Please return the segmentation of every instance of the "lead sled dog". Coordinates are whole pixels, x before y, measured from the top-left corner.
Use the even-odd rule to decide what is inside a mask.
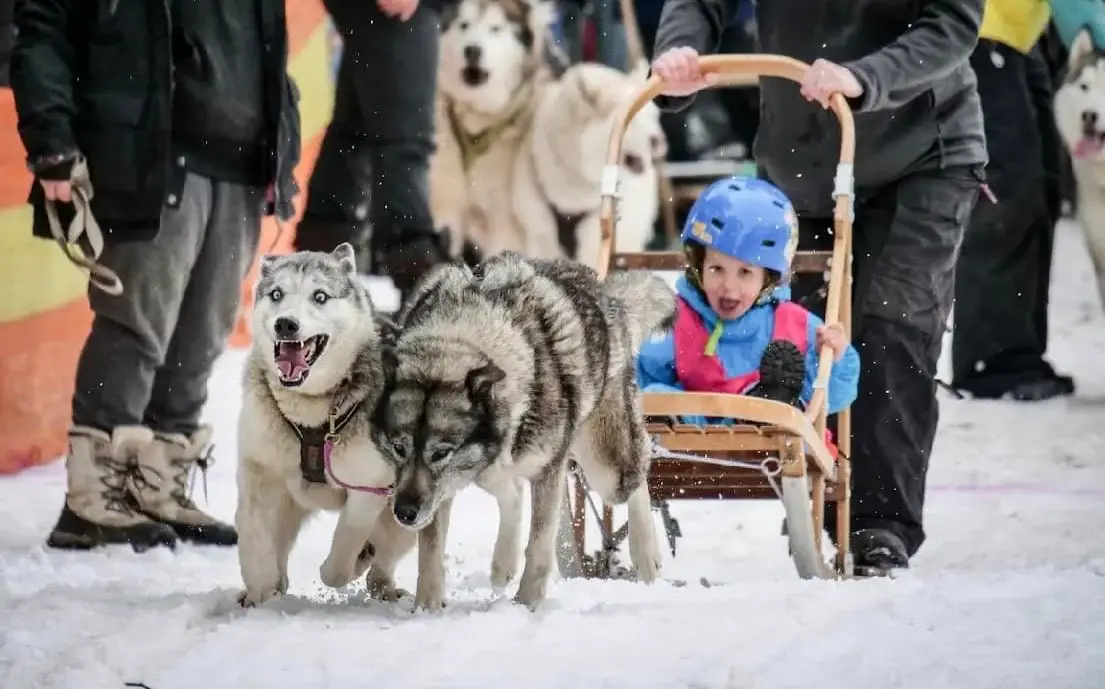
[[[1070,48],[1066,73],[1063,82],[1057,90],[1054,103],[1055,119],[1061,137],[1071,156],[1076,185],[1077,203],[1077,216],[1093,264],[1101,305],[1105,309],[1105,54],[1095,48],[1089,31],[1083,30],[1077,35]]]
[[[633,359],[645,336],[670,326],[675,314],[674,294],[661,277],[639,272],[616,274],[601,283],[594,270],[568,259],[531,261],[509,251],[485,261],[474,270],[453,264],[438,269],[415,288],[398,318],[399,333],[393,349],[384,349],[388,386],[372,427],[376,444],[396,475],[393,511],[397,522],[419,532],[419,598],[423,607],[438,607],[444,600],[443,552],[453,494],[474,482],[500,498],[500,530],[492,568],[500,583],[513,572],[518,558],[521,515],[517,481],[528,478],[532,491],[532,517],[525,562],[515,600],[532,608],[544,599],[552,567],[567,463],[572,458],[582,466],[592,487],[609,503],[628,503],[630,554],[640,579],[649,583],[659,575],[660,557],[645,479],[650,461],[650,444],[644,428]]]
[[[398,596],[393,579],[395,563],[414,546],[415,536],[400,528],[385,508],[394,476],[392,465],[384,461],[370,439],[370,419],[384,386],[381,350],[384,337],[390,336],[390,323],[375,314],[370,297],[358,276],[352,246],[343,244],[330,253],[300,252],[284,256],[263,256],[252,315],[253,341],[244,378],[243,404],[239,419],[238,505],[236,515],[239,560],[245,589],[238,602],[251,607],[288,591],[287,561],[306,517],[321,510],[340,512],[329,555],[319,572],[325,585],[342,587],[373,564],[367,585],[375,596],[387,598]]]

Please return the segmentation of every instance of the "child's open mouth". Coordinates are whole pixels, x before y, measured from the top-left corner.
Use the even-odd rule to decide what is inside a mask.
[[[724,318],[734,317],[739,314],[742,306],[742,301],[737,299],[719,298],[718,303],[718,313]]]

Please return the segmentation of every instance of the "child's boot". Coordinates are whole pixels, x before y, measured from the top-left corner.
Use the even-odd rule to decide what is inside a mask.
[[[171,528],[181,540],[201,545],[233,546],[237,544],[237,533],[233,526],[221,522],[198,508],[189,495],[189,480],[196,467],[205,472],[210,462],[207,452],[211,445],[212,429],[208,426],[202,426],[189,437],[182,434],[156,434],[152,443],[146,446],[138,456],[140,472],[134,475],[130,483],[130,490],[143,514]]]
[[[69,451],[66,459],[67,481],[66,501],[61,514],[47,541],[50,548],[86,550],[105,545],[128,544],[138,553],[160,545],[175,547],[177,540],[172,529],[148,518],[137,511],[127,491],[128,476],[135,471],[137,453],[153,439],[148,429],[137,427],[118,427],[111,435],[92,428],[77,426],[69,431]]]
[[[800,398],[805,379],[805,357],[794,343],[783,340],[774,340],[767,345],[762,356],[759,368],[759,383],[746,394],[752,396],[780,402],[801,408]]]

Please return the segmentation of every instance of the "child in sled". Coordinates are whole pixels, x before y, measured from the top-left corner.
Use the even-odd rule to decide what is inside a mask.
[[[770,182],[754,178],[730,177],[716,181],[701,194],[690,211],[681,236],[689,265],[677,282],[678,314],[672,331],[646,342],[637,359],[637,376],[643,392],[674,392],[678,391],[744,394],[774,400],[802,408],[809,402],[817,374],[819,351],[825,344],[832,348],[835,356],[828,387],[828,411],[835,414],[855,401],[860,369],[860,357],[840,324],[829,325],[791,300],[787,282],[798,239],[797,220],[788,198]],[[719,421],[683,417],[682,423],[715,423]]]

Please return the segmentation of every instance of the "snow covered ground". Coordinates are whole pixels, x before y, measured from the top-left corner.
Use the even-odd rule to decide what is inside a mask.
[[[414,615],[403,605],[368,602],[359,590],[343,594],[322,589],[317,575],[334,521],[330,516],[314,520],[293,555],[291,596],[264,609],[237,611],[231,602],[240,584],[235,551],[188,548],[137,555],[125,550],[86,554],[50,553],[42,544],[62,502],[64,479],[61,463],[0,479],[0,689],[117,689],[138,681],[153,689],[420,687],[562,689],[861,687],[937,689],[1100,689],[1105,669],[1105,325],[1079,234],[1065,225],[1058,238],[1052,316],[1052,356],[1060,369],[1076,374],[1080,393],[1072,399],[1026,404],[946,400],[931,472],[927,513],[930,538],[907,575],[894,581],[803,582],[796,579],[778,531],[782,510],[776,503],[677,503],[673,509],[684,530],[677,559],[667,559],[666,576],[693,582],[686,587],[615,582],[558,581],[545,607],[533,614],[491,594],[487,574],[495,528],[495,503],[476,490],[461,495],[455,508],[449,553],[451,606],[439,616]],[[221,518],[232,520],[235,498],[233,446],[242,353],[228,353],[216,371],[207,419],[216,426],[221,459],[209,478],[209,508]],[[400,572],[404,582],[413,586],[413,557]]]

